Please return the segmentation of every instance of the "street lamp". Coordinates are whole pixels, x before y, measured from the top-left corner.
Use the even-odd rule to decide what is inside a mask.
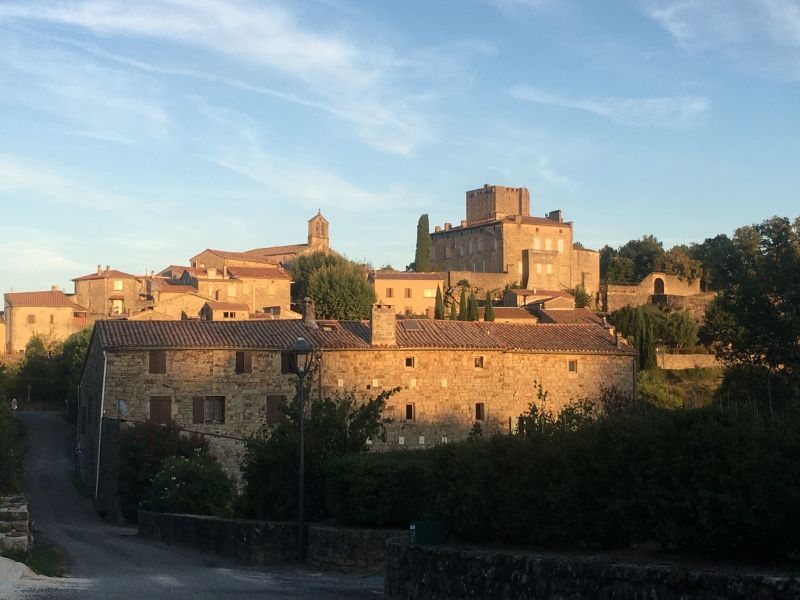
[[[291,371],[298,376],[300,392],[299,397],[299,447],[298,451],[299,459],[298,494],[298,553],[301,563],[303,558],[304,524],[304,393],[304,379],[310,369],[313,349],[310,343],[304,337],[299,337],[289,349]]]

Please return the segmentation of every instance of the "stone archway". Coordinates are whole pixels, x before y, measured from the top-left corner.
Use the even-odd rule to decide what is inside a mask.
[[[665,287],[664,280],[659,277],[654,279],[654,295],[665,295]]]

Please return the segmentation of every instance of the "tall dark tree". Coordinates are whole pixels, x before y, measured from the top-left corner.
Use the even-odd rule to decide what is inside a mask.
[[[734,253],[733,241],[725,235],[720,234],[712,238],[708,238],[699,244],[693,244],[689,249],[688,253],[691,258],[701,263],[703,268],[701,280],[701,287],[705,290],[720,290],[725,285],[728,264],[730,256]]]
[[[459,320],[459,317],[455,300],[453,299],[450,304],[450,310],[449,317],[451,321]]]
[[[479,318],[479,313],[478,309],[477,300],[474,290],[471,290],[468,300],[468,320],[473,321],[477,321]]]
[[[492,298],[491,293],[487,291],[485,303],[484,321],[489,322],[493,322],[495,319],[494,315]]]
[[[444,311],[444,303],[441,289],[438,285],[437,287],[435,305],[434,315],[435,319],[439,320],[443,320],[445,318]]]
[[[465,288],[462,288],[460,298],[459,305],[459,309],[458,320],[463,321],[469,320],[468,296],[467,296]]]
[[[432,243],[430,235],[429,219],[428,214],[424,214],[419,217],[417,228],[417,233],[416,248],[414,264],[414,270],[418,272],[428,272],[432,270],[431,263],[431,253]]]

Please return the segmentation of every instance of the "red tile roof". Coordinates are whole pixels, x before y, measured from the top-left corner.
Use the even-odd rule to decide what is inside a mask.
[[[594,312],[587,308],[579,308],[575,309],[549,310],[540,310],[541,322],[546,323],[566,324],[573,323],[590,323],[603,324],[603,320]]]
[[[287,254],[292,254],[300,252],[308,248],[308,244],[297,244],[293,245],[289,245],[258,248],[246,251],[246,254],[252,254],[264,256]]]
[[[79,309],[80,307],[69,299],[62,291],[39,291],[35,292],[5,293],[5,303],[12,307],[70,307],[74,309]]]
[[[136,276],[116,270],[112,269],[106,271],[102,271],[98,273],[93,273],[72,279],[73,282],[89,280],[113,278],[114,279],[136,279]]]
[[[291,279],[290,275],[284,270],[278,267],[245,267],[233,266],[227,268],[228,273],[234,277],[239,278],[279,279]]]
[[[305,337],[314,347],[326,349],[370,350],[368,322],[354,321],[338,321],[339,327],[311,329],[300,320],[258,320],[254,321],[176,321],[170,322],[148,321],[99,321],[95,327],[95,334],[105,350],[122,350],[164,348],[186,349],[197,348],[217,348],[286,349],[299,337]],[[617,347],[613,338],[602,326],[586,324],[566,325],[539,325],[423,320],[417,320],[414,330],[406,327],[407,320],[397,322],[397,349],[465,349],[530,352],[535,353],[619,354],[630,355],[636,351],[627,346]]]
[[[206,303],[212,310],[235,311],[245,311],[249,313],[249,306],[244,303],[227,302],[217,301],[209,301]]]
[[[199,291],[195,287],[188,285],[180,285],[161,283],[157,288],[160,293],[177,294],[193,293],[195,294]]]
[[[537,317],[523,307],[495,307],[493,308],[495,319],[507,319],[530,320],[534,322],[538,321],[538,317]],[[485,307],[479,307],[479,315],[481,320],[483,319],[485,312]]]
[[[411,272],[389,271],[375,271],[371,274],[371,278],[378,279],[415,280],[444,281],[445,277],[443,273],[431,272]]]
[[[208,249],[204,252],[209,252],[219,257],[234,260],[238,260],[268,264],[274,264],[274,262],[269,260],[261,255],[252,253],[252,251],[244,252],[235,252],[212,249]]]

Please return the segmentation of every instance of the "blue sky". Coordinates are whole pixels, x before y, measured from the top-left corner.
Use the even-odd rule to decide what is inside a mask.
[[[333,247],[353,258],[402,267],[413,259],[416,220],[427,211],[432,225],[464,218],[464,191],[489,183],[529,187],[534,215],[561,208],[586,247],[596,248],[652,233],[668,245],[698,240],[776,215],[800,215],[800,0],[497,0],[309,1],[187,0],[0,1],[0,286],[3,291],[45,289],[106,264],[134,273],[182,262],[206,247],[236,250],[304,241],[306,220],[320,208],[330,221]]]

